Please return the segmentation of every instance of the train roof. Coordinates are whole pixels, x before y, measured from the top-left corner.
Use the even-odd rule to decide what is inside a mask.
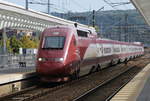
[[[72,25],[73,26],[69,25],[55,25],[57,26],[52,26],[48,28],[44,29],[47,30],[51,28],[67,28],[72,29],[79,30],[92,33],[93,35],[97,35],[97,32],[96,34],[95,29],[88,28],[90,29],[87,28],[79,27],[80,26],[76,27]]]
[[[99,40],[100,40],[107,43],[112,43],[116,44],[129,45],[142,46],[144,45],[140,42],[126,42],[114,40],[109,39],[105,38],[99,38]]]

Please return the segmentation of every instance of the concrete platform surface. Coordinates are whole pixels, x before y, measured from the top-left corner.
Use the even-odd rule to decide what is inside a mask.
[[[26,72],[35,71],[35,67],[31,66],[33,67],[27,67],[13,68],[8,68],[0,69],[0,76],[2,74],[6,74],[19,73]]]
[[[24,79],[34,76],[35,76],[35,67],[27,67],[25,68],[20,68],[6,69],[0,70],[0,85],[1,85],[12,82]]]
[[[109,101],[150,101],[150,64],[149,64],[139,73],[124,87]]]

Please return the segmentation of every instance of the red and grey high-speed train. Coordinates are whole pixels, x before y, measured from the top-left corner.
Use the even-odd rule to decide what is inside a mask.
[[[42,32],[41,39],[38,52],[36,66],[37,66],[36,70],[41,80],[45,82],[57,82],[66,81],[70,78],[78,77],[95,71],[99,71],[101,69],[106,67],[111,64],[115,64],[119,62],[123,62],[141,55],[144,54],[144,49],[142,44],[137,42],[132,43],[116,41],[107,39],[100,38],[98,37],[96,32],[90,30],[78,28],[77,27],[65,26],[57,26],[55,27],[47,28]]]

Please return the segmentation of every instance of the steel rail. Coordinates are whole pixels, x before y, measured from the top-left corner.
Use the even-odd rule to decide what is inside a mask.
[[[40,86],[35,86],[28,88],[27,88],[23,90],[12,93],[8,95],[3,95],[5,96],[0,97],[0,101],[8,101],[12,100],[17,99],[17,101],[30,101],[34,99],[38,98],[49,93],[53,93],[52,92],[67,86],[78,82],[83,80],[86,79],[87,76],[90,76],[88,75],[84,75],[86,76],[82,76],[81,78],[74,80],[71,81],[63,84],[56,84],[52,85],[52,87],[47,88],[43,88],[43,85],[42,87]],[[33,92],[37,92],[35,94],[31,93]]]
[[[132,80],[132,78],[129,79],[129,80],[120,87],[112,94],[104,101],[110,101],[122,88]]]
[[[129,78],[131,79],[127,80],[127,82],[125,83],[120,87],[112,94],[104,101],[110,101],[118,92],[130,82],[133,78]],[[141,58],[144,59],[149,59],[147,58],[143,57],[145,58]],[[132,76],[135,77],[137,75]],[[140,64],[140,63],[139,62],[139,64]]]
[[[111,78],[102,83],[94,88],[86,92],[78,97],[72,100],[75,101],[82,101],[82,98],[83,100],[86,96],[90,96],[89,95],[94,93],[95,91],[101,87],[102,87],[107,84],[111,82],[121,76],[128,72],[129,70],[133,69],[134,66],[131,67],[126,70]],[[109,101],[109,97],[108,100],[105,101]],[[120,87],[119,89],[121,89]],[[117,92],[116,91],[116,93],[117,93]],[[112,94],[112,96],[113,96],[113,95]],[[111,98],[111,97],[110,96],[110,98]]]

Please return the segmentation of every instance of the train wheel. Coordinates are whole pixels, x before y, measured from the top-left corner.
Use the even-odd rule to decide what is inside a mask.
[[[98,63],[96,70],[96,72],[100,71],[101,69],[101,67]]]
[[[128,59],[124,59],[126,60],[124,62],[126,66],[128,63]]]
[[[110,65],[111,66],[115,65],[114,62],[114,60],[111,60]]]
[[[78,79],[80,76],[80,64],[78,64],[75,71],[74,72],[71,76],[70,78],[73,79],[71,80]]]
[[[79,79],[80,75],[79,76],[80,70],[77,70],[76,75],[75,74],[76,79]]]
[[[71,78],[72,80],[80,78],[79,77],[79,72],[81,71],[78,70],[74,72],[71,76]]]
[[[92,66],[92,68],[90,70],[89,74],[90,74],[96,71],[96,66]]]

